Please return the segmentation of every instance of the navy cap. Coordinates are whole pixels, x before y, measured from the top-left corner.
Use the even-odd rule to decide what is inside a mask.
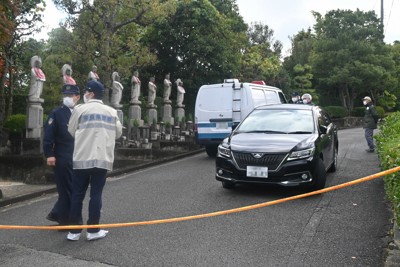
[[[103,84],[99,82],[96,80],[92,80],[87,83],[85,90],[92,92],[97,96],[102,96],[103,92],[104,92],[104,88]]]
[[[293,91],[292,96],[300,96],[298,92],[294,92]]]
[[[78,86],[77,85],[65,84],[64,84],[61,90],[62,92],[62,94],[76,94],[76,95],[80,94],[80,90]]]

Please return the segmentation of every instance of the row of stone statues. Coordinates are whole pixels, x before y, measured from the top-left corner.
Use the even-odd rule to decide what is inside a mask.
[[[43,103],[43,99],[40,97],[43,90],[43,84],[46,80],[45,75],[41,69],[42,63],[40,56],[33,56],[31,59],[31,85],[28,97],[29,102],[38,102]],[[123,86],[120,82],[120,77],[118,72],[112,72],[112,86],[111,105],[116,108],[121,108],[122,106],[120,103],[122,96]],[[138,71],[134,71],[131,81],[131,97],[130,104],[142,104],[139,100],[141,84]],[[148,86],[148,101],[147,106],[153,108],[158,108],[154,103],[156,96],[157,88],[155,82],[155,77],[151,77]],[[170,74],[165,74],[164,87],[163,102],[169,104],[173,102],[170,99],[172,84],[170,80]],[[64,64],[61,70],[64,84],[72,84],[76,85],[75,81],[72,77],[72,67],[68,64]],[[183,87],[183,83],[181,79],[176,79],[177,93],[177,98],[176,102],[178,107],[184,107],[183,103],[185,91]],[[97,73],[97,66],[93,66],[88,75],[88,80],[100,80],[99,76]]]
[[[135,104],[142,104],[139,100],[141,83],[139,77],[139,72],[135,71],[131,79],[131,99],[130,103]],[[148,86],[148,106],[155,107],[154,102],[156,96],[156,92],[157,88],[155,82],[155,78],[151,76]],[[169,99],[171,94],[172,83],[170,80],[170,74],[166,74],[164,81],[164,86],[163,103],[171,103],[173,102]],[[176,83],[177,83],[177,107],[184,107],[183,103],[184,95],[185,91],[183,87],[182,88],[183,83],[181,79],[177,79]]]

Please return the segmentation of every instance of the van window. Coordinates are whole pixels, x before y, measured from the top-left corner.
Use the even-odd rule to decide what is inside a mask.
[[[281,103],[287,103],[287,101],[283,93],[282,92],[278,92],[279,98]]]
[[[281,103],[280,99],[279,99],[277,94],[276,91],[272,90],[257,89],[253,88],[252,88],[251,92],[252,94],[254,107],[261,106],[259,105],[272,104]]]
[[[253,102],[254,107],[261,106],[259,105],[264,105],[266,104],[265,100],[264,91],[261,89],[255,89],[253,87],[251,91]]]
[[[199,109],[209,111],[213,111],[232,110],[232,88],[214,87],[210,87],[208,88],[203,88],[198,95],[197,103],[199,103],[198,106]]]
[[[266,101],[267,104],[272,104],[281,103],[277,95],[276,91],[265,90],[266,99],[267,103]]]

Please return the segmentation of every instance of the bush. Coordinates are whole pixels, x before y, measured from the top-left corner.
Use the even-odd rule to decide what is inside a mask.
[[[344,107],[340,106],[326,106],[328,107],[324,107],[325,111],[328,113],[331,118],[342,118],[347,116],[347,111]]]
[[[386,117],[384,123],[379,127],[380,131],[375,136],[377,143],[377,148],[382,170],[387,170],[395,167],[400,166],[400,142],[399,144],[400,136],[400,112],[395,112]],[[391,202],[392,202],[395,216],[398,226],[400,223],[400,175],[399,171],[384,177],[386,194]]]
[[[7,129],[11,132],[16,133],[23,133],[26,127],[25,125],[26,123],[26,115],[24,114],[16,114],[8,117],[8,118],[5,122],[3,127]]]
[[[384,118],[385,116],[385,112],[384,108],[380,106],[376,106],[376,110],[378,114],[379,118]]]
[[[365,111],[365,107],[357,107],[352,110],[351,115],[357,117],[364,117]],[[378,114],[379,118],[384,118],[385,116],[385,112],[384,108],[380,106],[377,106],[375,107]]]
[[[352,112],[351,110],[351,115],[357,117],[364,117],[365,111],[365,107],[355,107],[357,108],[353,108]]]

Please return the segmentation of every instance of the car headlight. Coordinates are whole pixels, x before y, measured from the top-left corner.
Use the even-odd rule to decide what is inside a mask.
[[[231,156],[231,151],[229,147],[222,144],[221,143],[218,147],[218,156],[227,157],[225,158],[230,158]]]
[[[294,151],[289,155],[288,160],[294,160],[306,158],[311,157],[313,156],[315,149],[316,148],[309,148],[304,150]]]

